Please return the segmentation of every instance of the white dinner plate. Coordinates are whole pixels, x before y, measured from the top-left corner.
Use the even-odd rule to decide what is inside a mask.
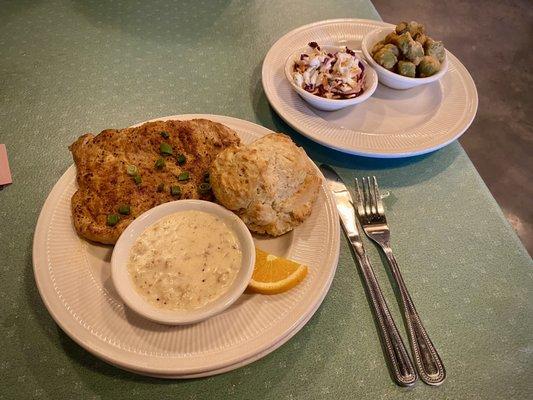
[[[137,373],[168,378],[185,378],[211,375],[227,371],[247,364],[271,352],[291,338],[312,316],[323,300],[330,286],[338,262],[340,229],[334,201],[324,185],[321,190],[310,217],[292,232],[275,239],[253,238],[258,247],[275,254],[293,259],[309,266],[309,272],[302,284],[283,294],[271,296],[245,294],[226,311],[203,322],[185,326],[165,326],[146,320],[125,307],[113,286],[110,274],[110,261],[112,246],[94,244],[79,238],[71,222],[70,199],[76,188],[74,164],[66,171],[53,188],[42,209],[34,235],[33,256],[35,280],[44,303],[57,324],[75,341],[90,352],[112,364]],[[158,120],[205,118],[225,124],[236,131],[246,144],[272,131],[253,123],[233,118],[213,115],[182,115],[162,118]]]
[[[357,19],[336,19],[317,22],[297,28],[283,36],[271,48],[264,59],[262,71],[263,88],[272,107],[293,128],[309,138],[325,146],[350,154],[384,158],[399,158],[427,153],[443,147],[459,137],[470,125],[477,111],[478,99],[475,85],[468,71],[452,53],[447,52],[449,64],[448,72],[438,81],[407,90],[394,90],[380,84],[371,98],[360,104],[337,111],[330,112],[314,109],[294,91],[284,75],[285,60],[297,49],[312,41],[319,44],[337,46],[346,45],[355,50],[360,50],[363,36],[374,29],[393,25],[377,21]]]

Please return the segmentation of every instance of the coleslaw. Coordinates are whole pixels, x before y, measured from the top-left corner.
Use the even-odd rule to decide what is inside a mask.
[[[364,79],[365,75],[364,66],[360,59],[355,52],[347,47],[341,48],[335,53],[323,51],[315,41],[308,44],[311,49],[309,52],[301,54],[299,60],[295,61],[293,68],[293,79],[295,84],[308,92],[324,98],[333,99],[348,99],[360,96],[364,91]]]

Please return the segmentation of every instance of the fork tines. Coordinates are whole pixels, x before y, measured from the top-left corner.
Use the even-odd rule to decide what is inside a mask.
[[[362,177],[362,190],[356,177],[355,180],[355,185],[357,189],[357,210],[360,217],[371,218],[374,216],[380,216],[384,214],[384,209],[376,177],[372,176],[373,177]]]

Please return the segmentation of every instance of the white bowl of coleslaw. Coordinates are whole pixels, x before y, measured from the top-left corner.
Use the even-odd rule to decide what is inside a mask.
[[[285,66],[285,75],[293,89],[308,103],[315,108],[325,111],[332,111],[355,105],[366,100],[373,94],[377,87],[378,79],[376,72],[367,62],[354,51],[341,46],[320,46],[312,41],[307,48],[297,50],[288,57]]]

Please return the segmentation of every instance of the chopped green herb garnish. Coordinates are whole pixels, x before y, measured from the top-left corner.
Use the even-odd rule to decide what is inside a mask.
[[[173,153],[172,147],[167,143],[166,142],[162,142],[160,145],[160,153],[163,155],[172,155]]]
[[[205,172],[203,176],[203,182],[208,183],[210,183],[210,176],[209,172]]]
[[[168,132],[164,131],[160,132],[160,133],[163,138],[168,139],[169,137],[169,136]]]
[[[129,164],[126,167],[126,171],[128,175],[133,176],[137,174],[138,174],[138,170],[137,166]]]
[[[131,211],[131,210],[129,205],[120,205],[118,209],[118,212],[123,215],[129,215]]]
[[[209,183],[205,182],[204,182],[199,185],[198,190],[201,194],[205,194],[209,192],[211,190],[211,186]]]
[[[181,197],[181,188],[178,186],[171,186],[170,189],[170,194],[175,197]]]
[[[114,226],[118,223],[120,219],[119,215],[115,214],[111,214],[107,216],[107,225],[110,226]]]
[[[165,188],[165,187],[164,183],[160,183],[157,187],[157,192],[163,192]]]
[[[178,180],[181,181],[185,181],[190,179],[190,175],[188,171],[187,171],[180,173],[178,176]]]
[[[140,185],[142,183],[142,179],[140,175],[139,174],[135,174],[133,177],[134,182],[138,185]]]
[[[165,166],[165,160],[163,158],[159,158],[155,163],[155,168],[160,170],[164,168]]]
[[[178,164],[182,165],[186,162],[186,158],[185,155],[184,155],[180,153],[176,157]]]

